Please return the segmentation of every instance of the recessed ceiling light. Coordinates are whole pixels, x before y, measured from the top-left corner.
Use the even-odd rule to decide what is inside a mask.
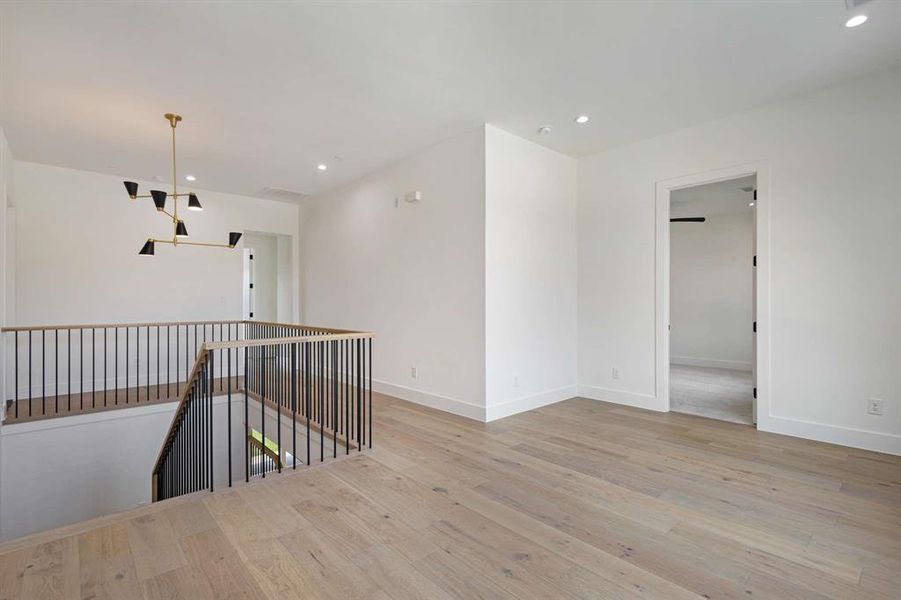
[[[546,125],[541,127],[537,130],[538,135],[539,134],[544,135],[548,134],[552,132],[552,128],[550,125]]]
[[[866,22],[868,18],[866,15],[860,14],[862,15],[856,15],[847,20],[844,27],[851,28],[856,27]]]
[[[318,170],[323,171],[327,170],[327,168],[328,168],[326,164],[318,164],[317,167]]]
[[[186,175],[185,178],[188,181],[196,181],[196,177],[193,175]]]
[[[583,124],[589,122],[590,118],[586,115],[579,115],[579,116],[575,118],[575,122],[579,124]]]

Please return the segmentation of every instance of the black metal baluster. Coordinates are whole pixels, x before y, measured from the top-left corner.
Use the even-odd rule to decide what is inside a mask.
[[[261,358],[262,380],[260,393],[261,415],[261,434],[263,447],[265,448],[265,443],[266,439],[265,434],[265,426],[266,416],[265,412],[266,388],[266,345],[261,346]],[[265,468],[262,474],[263,479],[265,477]]]
[[[54,333],[54,371],[55,393],[55,413],[59,414],[59,392],[58,369],[58,338],[59,330],[55,328]]]
[[[227,436],[228,458],[228,475],[229,487],[232,487],[232,437],[231,414],[232,409],[231,402],[232,385],[231,384],[231,348],[227,348],[227,376],[228,382],[227,403]],[[229,327],[229,338],[230,336],[230,325]]]
[[[362,431],[361,408],[362,400],[361,387],[362,383],[361,368],[362,365],[360,349],[362,340],[358,338],[356,341],[356,359],[357,383],[356,387],[357,403],[355,416],[357,424],[357,435],[356,439],[358,451],[361,450],[361,439]]]
[[[145,384],[146,394],[146,399],[149,403],[150,399],[150,391],[149,387],[150,381],[150,326],[146,326],[146,359],[147,357],[146,366],[146,380]]]
[[[29,409],[28,411],[29,417],[32,416],[32,360],[32,331],[28,330],[28,362],[27,360],[28,367],[28,403]]]
[[[345,340],[345,385],[344,412],[345,419],[344,430],[346,455],[349,455],[349,450],[351,434],[350,407],[352,399],[351,392],[352,371],[351,370],[351,351],[352,349],[351,340]]]
[[[96,328],[92,327],[91,341],[92,345],[92,404],[92,408],[96,408],[96,364],[95,341],[95,329]]]
[[[118,406],[118,366],[119,362],[118,357],[118,326],[114,328],[114,352],[115,356],[114,363],[114,380],[115,385],[114,390],[114,404]]]
[[[297,398],[296,346],[296,342],[290,345],[290,362],[291,360],[290,375],[291,403],[292,415],[292,438],[293,442],[292,449],[292,469],[296,470],[297,455],[296,448],[296,440]]]
[[[18,380],[19,376],[18,343],[18,336],[19,332],[17,329],[14,333],[14,360],[15,364],[14,383],[14,401],[15,399],[14,414],[17,419],[19,415],[19,387]]]
[[[67,392],[68,408],[68,412],[71,412],[71,401],[72,397],[71,382],[71,340],[72,330],[67,328],[67,357],[68,377]]]
[[[125,390],[126,394],[125,399],[125,403],[128,404],[129,402],[129,372],[130,368],[129,347],[129,329],[126,325],[125,351],[125,355],[126,361],[125,360],[126,373]]]
[[[306,440],[307,444],[306,453],[306,459],[308,467],[311,463],[311,421],[310,416],[311,390],[310,386],[311,382],[312,371],[310,365],[310,343],[305,343],[303,347],[304,365],[303,375],[304,379],[304,405],[306,420]]]
[[[333,441],[333,458],[337,458],[337,439],[338,435],[337,431],[338,411],[339,368],[338,355],[338,341],[330,341],[332,360],[332,388],[331,416],[330,420],[331,424]]]
[[[249,431],[249,419],[248,396],[249,383],[248,370],[248,360],[247,356],[248,348],[246,345],[244,348],[244,403],[245,455],[245,482],[249,481],[250,472],[249,471],[250,465],[249,442],[248,437]]]
[[[161,326],[157,325],[156,330],[156,359],[157,375],[156,392],[157,400],[160,400],[160,390],[161,386],[160,375],[160,327]]]
[[[104,355],[103,359],[104,367],[104,406],[107,407],[108,371],[107,348],[107,332],[108,328],[104,326],[103,333],[103,339]]]
[[[167,399],[171,398],[171,370],[170,359],[171,349],[170,330],[170,326],[166,324],[167,332],[166,357],[167,359]]]
[[[320,375],[319,380],[319,403],[318,422],[320,433],[320,462],[324,462],[324,431],[325,427],[324,412],[327,388],[325,383],[326,373],[326,361],[327,357],[325,352],[326,346],[324,341],[320,341],[319,344],[319,371]]]
[[[277,415],[277,443],[279,459],[277,463],[277,467],[279,474],[281,471],[281,457],[282,453],[281,434],[281,418],[282,406],[281,391],[280,387],[277,387],[276,405]],[[277,344],[274,349],[276,354],[276,358],[278,359],[279,353],[279,347]],[[277,361],[276,365],[278,365]]]
[[[213,446],[214,441],[213,434],[213,412],[214,408],[213,403],[214,387],[215,365],[215,351],[209,351],[210,366],[209,373],[209,384],[207,425],[209,440],[209,483],[210,491],[214,492],[214,475]]]
[[[368,337],[368,352],[367,356],[368,374],[368,395],[369,409],[368,413],[369,419],[369,427],[368,438],[369,448],[372,449],[372,437],[373,433],[372,422],[372,337]]]
[[[41,357],[42,361],[41,370],[42,392],[42,415],[46,415],[46,404],[45,381],[45,373],[46,369],[45,362],[45,331],[43,328],[41,331]]]

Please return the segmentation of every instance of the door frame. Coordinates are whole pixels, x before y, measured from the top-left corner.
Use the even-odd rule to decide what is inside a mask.
[[[754,162],[658,181],[655,185],[655,264],[655,393],[662,410],[670,412],[669,378],[670,342],[670,222],[670,193],[675,190],[755,175],[757,183],[756,215],[754,236],[757,259],[755,296],[757,332],[754,338],[756,359],[755,367],[757,395],[754,418],[756,426],[760,429],[768,429],[770,416],[771,362],[771,264],[770,227],[772,208],[772,197],[770,193],[770,171],[768,162]]]

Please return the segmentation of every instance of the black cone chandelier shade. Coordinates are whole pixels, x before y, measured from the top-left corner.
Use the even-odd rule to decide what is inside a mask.
[[[182,117],[176,114],[168,113],[163,116],[169,122],[172,133],[172,191],[151,190],[150,194],[138,195],[138,183],[131,181],[122,181],[131,199],[144,198],[152,198],[156,210],[166,215],[171,221],[173,229],[171,239],[148,238],[138,254],[148,256],[155,255],[155,243],[170,244],[174,246],[184,245],[226,248],[234,248],[242,236],[242,232],[229,232],[228,244],[199,242],[185,240],[189,235],[184,221],[179,218],[179,200],[187,198],[187,209],[193,211],[202,211],[203,207],[195,193],[178,193],[177,186],[175,130]],[[172,213],[166,210],[166,203],[170,197],[173,201]]]
[[[164,211],[167,197],[167,193],[165,191],[155,190],[151,190],[151,196],[155,206],[158,211]]]
[[[197,211],[202,211],[203,209],[195,193],[190,193],[189,195],[188,210]]]

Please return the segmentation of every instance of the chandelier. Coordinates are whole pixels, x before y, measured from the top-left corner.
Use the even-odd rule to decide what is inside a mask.
[[[137,182],[127,181],[123,182],[129,196],[133,200],[140,198],[151,198],[158,212],[165,214],[172,220],[173,232],[172,239],[162,239],[148,238],[139,252],[140,255],[155,255],[155,243],[171,244],[175,246],[182,245],[233,248],[242,236],[242,232],[229,232],[227,244],[222,244],[187,241],[188,233],[185,223],[178,217],[178,199],[187,197],[187,210],[199,211],[203,209],[195,193],[177,193],[176,164],[176,149],[175,132],[177,123],[183,119],[180,115],[167,113],[163,116],[170,122],[172,133],[172,190],[171,194],[161,190],[151,190],[150,194],[138,195],[138,186]],[[170,196],[173,200],[173,212],[166,211],[166,202]]]

